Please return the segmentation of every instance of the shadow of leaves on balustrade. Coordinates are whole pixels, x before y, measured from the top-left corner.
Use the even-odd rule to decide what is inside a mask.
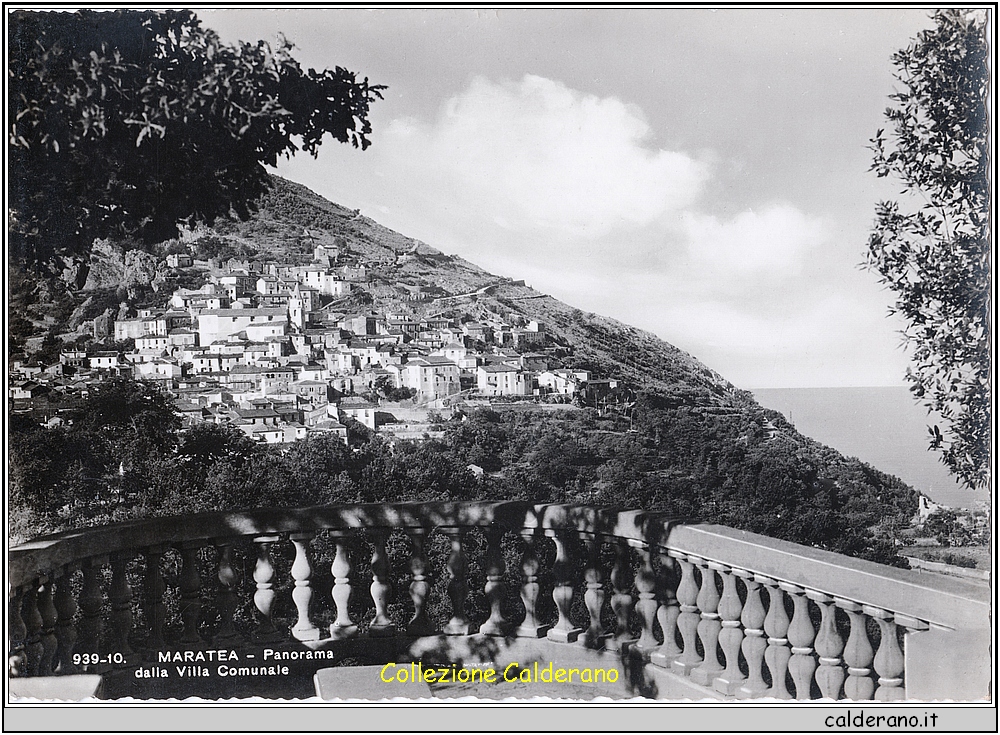
[[[611,608],[614,545],[630,541],[643,548],[627,552],[627,580],[644,571],[643,549],[651,549],[656,560],[673,522],[656,513],[567,505],[541,505],[513,502],[329,506],[190,516],[184,529],[163,525],[173,539],[203,538],[207,544],[198,556],[202,582],[200,630],[207,646],[221,623],[218,542],[231,542],[239,603],[233,621],[245,646],[251,646],[260,617],[254,601],[259,545],[253,539],[265,536],[275,539],[270,546],[271,581],[274,597],[271,616],[283,639],[274,646],[289,651],[331,650],[333,658],[297,662],[289,681],[253,691],[249,684],[193,692],[202,697],[233,696],[312,697],[311,676],[319,667],[413,661],[434,665],[474,665],[502,661],[516,654],[520,667],[569,655],[575,661],[587,647],[594,662],[615,662],[624,674],[619,684],[633,696],[656,697],[657,685],[646,673],[644,654],[627,642],[616,651],[602,650],[598,639],[585,646],[544,642],[531,645],[515,631],[524,617],[520,567],[530,540],[539,562],[538,623],[551,627],[558,615],[551,591],[557,582],[570,583],[574,590],[569,613],[574,626],[586,630],[592,623],[585,599],[584,571],[593,564],[603,571],[601,625],[613,631],[617,620]],[[485,591],[487,540],[482,530],[491,527],[503,529],[504,593],[500,606],[507,624],[504,635],[406,637],[404,633],[414,608],[410,592],[412,543],[405,529],[420,528],[426,535],[425,551],[430,585],[425,608],[435,630],[440,631],[453,613],[448,592],[450,543],[442,527],[467,526],[463,544],[468,563],[465,611],[473,634],[491,614]],[[387,545],[391,587],[389,612],[400,633],[388,638],[366,637],[375,608],[369,591],[372,580],[370,535],[372,528],[394,529],[395,541]],[[335,549],[330,529],[350,530],[351,586],[350,616],[359,627],[359,636],[341,641],[326,637],[337,612],[330,593],[335,584],[330,569]],[[299,614],[291,595],[295,581],[290,574],[295,555],[288,533],[315,532],[308,551],[311,568],[309,618],[319,629],[322,640],[305,644],[288,635]],[[168,630],[174,642],[179,631],[174,589],[178,570],[173,550],[163,560],[167,580]],[[625,641],[636,638],[643,624],[633,604],[626,628],[615,631]],[[664,584],[677,584],[675,571],[661,564],[655,568],[658,600]],[[561,535],[566,553],[560,569],[554,569],[555,545],[546,535]],[[596,551],[585,553],[589,538],[597,539]],[[528,690],[514,696],[533,696]]]

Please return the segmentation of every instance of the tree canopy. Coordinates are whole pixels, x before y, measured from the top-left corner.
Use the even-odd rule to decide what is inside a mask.
[[[913,44],[892,56],[902,88],[890,97],[894,104],[885,111],[890,130],[879,130],[873,140],[873,169],[879,177],[892,177],[902,183],[901,200],[880,202],[869,243],[868,264],[897,295],[894,311],[906,319],[905,340],[912,349],[912,364],[906,376],[914,396],[943,418],[942,427],[930,426],[931,447],[942,451],[942,460],[968,488],[984,488],[988,480],[990,416],[990,288],[988,141],[986,96],[989,79],[985,12],[950,9],[933,13],[935,28],[920,33]]]
[[[96,237],[134,237],[150,242],[176,236],[179,221],[195,219],[210,223],[233,212],[245,219],[268,184],[266,166],[301,149],[315,156],[325,135],[364,149],[370,144],[369,107],[383,89],[345,69],[304,71],[291,54],[292,45],[283,39],[276,49],[263,41],[226,45],[189,10],[82,12],[20,12],[11,13],[9,25],[9,158],[12,254],[23,263],[39,264],[58,254],[85,254]]]

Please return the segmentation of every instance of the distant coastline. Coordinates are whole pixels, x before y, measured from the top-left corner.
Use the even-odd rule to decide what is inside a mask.
[[[921,406],[915,402],[906,387],[788,388],[758,389],[751,391],[761,405],[781,412],[802,433],[886,472],[896,475],[936,502],[949,506],[970,508],[979,500],[987,500],[987,492],[974,492],[963,487],[950,475],[935,453],[927,449],[927,426],[934,421]]]

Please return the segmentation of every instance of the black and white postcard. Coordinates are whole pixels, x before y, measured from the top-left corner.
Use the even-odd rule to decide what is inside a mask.
[[[859,7],[126,7],[82,8],[6,5],[7,702],[11,728],[105,729],[127,715],[139,730],[336,728],[419,729],[637,729],[792,730],[988,730],[994,727],[992,285],[989,206],[996,150],[992,129],[995,8]]]

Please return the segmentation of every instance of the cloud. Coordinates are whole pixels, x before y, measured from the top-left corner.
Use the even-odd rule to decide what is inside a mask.
[[[407,119],[392,121],[379,144],[406,157],[431,185],[489,210],[489,219],[512,231],[557,233],[560,238],[592,239],[648,225],[669,213],[682,211],[694,203],[709,175],[708,166],[686,153],[659,149],[650,144],[651,129],[640,110],[613,97],[601,98],[576,91],[556,81],[528,74],[518,82],[496,82],[477,77],[465,91],[450,99],[434,122]]]
[[[800,273],[805,260],[811,250],[827,243],[831,237],[829,227],[821,219],[809,216],[786,204],[772,204],[760,211],[748,210],[724,221],[710,215],[686,213],[683,219],[683,228],[688,252],[695,265],[719,272],[728,272],[738,276],[767,271],[774,275],[796,276]]]
[[[743,197],[753,208],[731,210],[722,171],[730,162],[709,151],[694,154],[657,148],[643,111],[618,99],[584,94],[556,81],[528,75],[513,83],[478,78],[444,103],[432,119],[399,118],[379,124],[376,143],[364,155],[343,146],[330,150],[321,184],[294,172],[289,175],[349,206],[360,208],[388,226],[503,275],[518,278],[579,308],[605,314],[653,331],[742,385],[796,383],[834,384],[839,373],[878,349],[858,336],[879,331],[866,315],[876,297],[827,264],[840,236],[828,220],[787,203]]]
[[[671,304],[658,315],[659,323],[648,326],[668,340],[691,349],[695,355],[742,387],[879,385],[895,383],[906,369],[904,352],[881,338],[881,317],[865,300],[844,292],[813,299],[779,314],[762,315],[734,304],[701,299],[682,304]]]

